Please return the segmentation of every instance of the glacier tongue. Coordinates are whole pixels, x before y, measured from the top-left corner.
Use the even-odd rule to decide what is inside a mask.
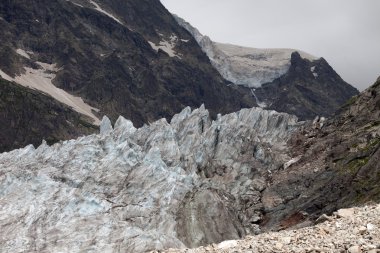
[[[259,108],[246,109],[211,120],[204,106],[194,110],[186,108],[169,122],[163,119],[136,129],[130,121],[120,117],[113,128],[108,119],[104,118],[101,125],[101,134],[87,136],[49,146],[45,142],[36,149],[32,145],[0,155],[0,248],[5,252],[141,252],[155,249],[178,248],[237,238],[258,228],[251,224],[252,212],[260,219],[260,208],[253,210],[247,202],[258,201],[265,186],[263,179],[268,171],[277,169],[290,158],[287,154],[286,142],[291,132],[297,125],[297,118],[291,115],[263,110]],[[208,227],[202,227],[198,221],[203,220]]]

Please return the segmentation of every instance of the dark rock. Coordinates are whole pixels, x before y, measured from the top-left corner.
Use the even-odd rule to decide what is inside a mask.
[[[331,214],[338,209],[351,207],[371,201],[380,202],[380,189],[378,183],[380,179],[380,126],[379,122],[380,112],[376,105],[380,90],[380,80],[372,86],[350,101],[342,108],[337,116],[327,121],[325,126],[321,129],[314,129],[311,124],[293,135],[293,139],[289,143],[293,157],[302,154],[302,159],[288,170],[274,175],[273,182],[265,191],[277,192],[279,198],[284,198],[291,193],[295,196],[285,205],[285,209],[280,210],[270,209],[267,215],[272,218],[265,223],[266,229],[277,227],[282,220],[294,212],[302,210],[308,212],[312,218],[316,219],[322,214]],[[313,168],[322,168],[326,166],[330,169],[315,172]],[[316,136],[310,140],[301,131],[307,132],[307,134]]]
[[[302,58],[298,52],[294,52],[291,57],[291,66],[288,72],[284,75],[270,83],[263,84],[262,87],[255,90],[256,95],[270,107],[267,108],[296,115],[302,120],[309,119],[313,119],[317,116],[325,116],[329,117],[333,116],[338,109],[349,99],[353,96],[359,94],[358,90],[354,88],[343,80],[323,58],[317,60],[311,61]],[[318,76],[314,76],[311,70],[314,66]]]
[[[90,124],[84,116],[71,110],[71,109],[52,98],[39,92],[24,87],[14,83],[11,83],[0,78],[0,124],[1,128],[0,135],[0,152],[8,151],[17,148],[32,144],[37,147],[41,144],[42,140],[46,140],[48,144],[52,144],[61,140],[66,140],[72,137],[91,133],[99,128]]]
[[[89,1],[77,0],[70,1],[62,0],[52,1],[44,0],[38,1],[14,0],[16,1],[0,1],[0,37],[2,42],[0,46],[0,69],[12,77],[24,73],[24,67],[36,67],[35,62],[56,63],[60,70],[53,81],[56,86],[76,96],[81,96],[85,102],[100,110],[99,116],[108,115],[113,123],[120,115],[133,121],[136,127],[163,117],[168,119],[186,106],[197,107],[204,103],[213,115],[235,111],[243,107],[252,107],[256,102],[239,87],[227,87],[227,83],[211,65],[209,60],[188,32],[178,25],[171,15],[158,0],[129,0],[95,1],[101,8],[115,16],[122,24],[95,9]],[[169,41],[173,35],[176,39],[174,49],[178,57],[171,57],[161,49],[157,52],[150,46],[149,41],[157,45],[164,40]],[[32,52],[30,60],[16,53],[17,48]]]

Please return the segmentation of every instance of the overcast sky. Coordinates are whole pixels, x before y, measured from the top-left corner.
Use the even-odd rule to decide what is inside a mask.
[[[209,36],[214,41],[259,48],[293,48],[305,51],[319,57],[324,57],[345,80],[361,90],[371,85],[380,74],[380,0],[160,0],[170,12],[177,14],[199,29],[201,33]]]

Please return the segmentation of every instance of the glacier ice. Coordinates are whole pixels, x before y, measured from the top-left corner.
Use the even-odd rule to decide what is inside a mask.
[[[286,141],[298,124],[295,116],[256,108],[248,109],[222,116],[212,122],[207,110],[203,106],[194,110],[187,108],[173,117],[170,123],[163,119],[137,129],[130,121],[122,117],[117,120],[113,129],[108,118],[104,118],[100,126],[101,133],[61,142],[48,146],[44,141],[36,150],[32,145],[0,155],[0,247],[2,252],[141,252],[156,249],[185,247],[185,241],[180,235],[177,220],[187,194],[196,191],[202,194],[196,196],[211,196],[219,200],[217,192],[224,192],[222,196],[234,196],[237,204],[249,195],[258,196],[265,186],[261,177],[267,168],[274,169],[291,158],[287,153]],[[242,207],[242,218],[239,222],[244,223],[244,211]],[[261,152],[256,159],[254,152]],[[213,219],[219,219],[217,214]]]
[[[203,36],[199,31],[190,24],[181,18],[175,15],[173,15],[179,24],[191,33],[202,49],[206,53],[214,67],[217,69],[224,78],[235,84],[245,86],[251,88],[256,88],[261,87],[262,84],[270,82],[283,75],[289,70],[291,63],[291,54],[296,51],[300,52],[301,57],[311,60],[317,59],[316,57],[301,51],[293,49],[275,49],[253,48],[239,46],[214,42],[207,36]]]

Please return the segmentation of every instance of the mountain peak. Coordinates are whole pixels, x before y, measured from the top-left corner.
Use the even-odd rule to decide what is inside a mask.
[[[205,36],[199,33],[199,31],[181,18],[176,17],[177,22],[191,33],[208,56],[211,62],[224,78],[239,86],[247,87],[247,92],[253,96],[257,104],[262,107],[297,115],[301,119],[314,119],[317,115],[331,117],[347,99],[359,93],[358,90],[354,88],[343,80],[340,77],[323,58],[318,58],[299,50],[289,49],[266,49],[250,48],[229,44],[218,43],[210,40]]]

